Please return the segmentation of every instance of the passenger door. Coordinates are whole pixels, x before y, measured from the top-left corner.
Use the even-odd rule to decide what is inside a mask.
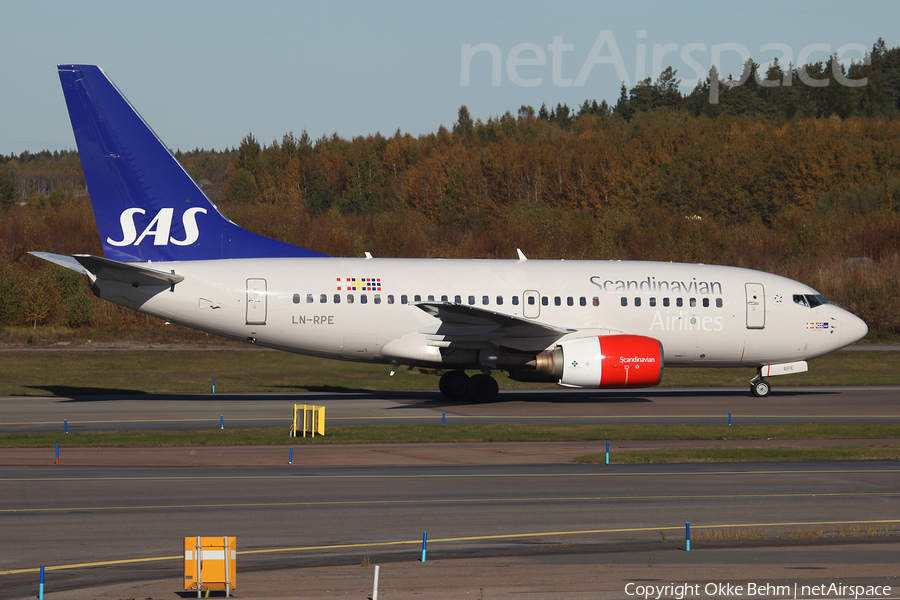
[[[246,286],[246,316],[245,320],[247,325],[266,325],[267,302],[266,279],[247,279]]]
[[[748,329],[763,329],[765,326],[765,306],[764,289],[762,284],[754,283],[745,283],[746,299],[746,325]]]

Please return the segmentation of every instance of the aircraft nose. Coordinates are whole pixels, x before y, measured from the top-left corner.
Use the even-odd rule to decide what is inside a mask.
[[[845,312],[841,320],[841,324],[840,339],[842,347],[849,345],[861,339],[867,335],[868,331],[868,327],[864,321],[852,313]]]

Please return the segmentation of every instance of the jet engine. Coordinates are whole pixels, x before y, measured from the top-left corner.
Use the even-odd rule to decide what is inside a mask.
[[[649,387],[658,385],[662,377],[663,367],[663,352],[661,344],[657,339],[644,336],[622,334],[618,335],[595,336],[564,341],[555,347],[538,354],[535,359],[535,373],[557,379],[560,385],[585,388],[628,388]]]

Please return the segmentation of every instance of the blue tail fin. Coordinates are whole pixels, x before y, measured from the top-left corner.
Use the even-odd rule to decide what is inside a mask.
[[[302,257],[325,256],[319,253],[252,233],[239,227],[221,214],[100,68],[88,65],[59,65],[58,70],[88,187],[105,257],[124,262],[226,259],[231,258]]]

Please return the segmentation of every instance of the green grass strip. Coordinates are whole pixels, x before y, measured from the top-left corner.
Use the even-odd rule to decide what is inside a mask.
[[[818,447],[776,446],[764,448],[716,447],[681,449],[657,449],[613,452],[610,456],[610,464],[685,463],[801,461],[814,461],[900,459],[900,446],[874,446],[824,446]],[[605,453],[596,453],[575,457],[574,462],[581,464],[605,464]]]
[[[0,448],[51,447],[57,443],[65,447],[135,447],[220,446],[355,443],[502,442],[560,441],[701,440],[848,439],[900,439],[900,424],[823,423],[800,424],[740,425],[641,425],[621,424],[599,425],[557,424],[482,424],[342,426],[327,427],[325,437],[289,438],[288,427],[214,429],[190,431],[128,431],[53,433],[14,433],[0,434]]]

